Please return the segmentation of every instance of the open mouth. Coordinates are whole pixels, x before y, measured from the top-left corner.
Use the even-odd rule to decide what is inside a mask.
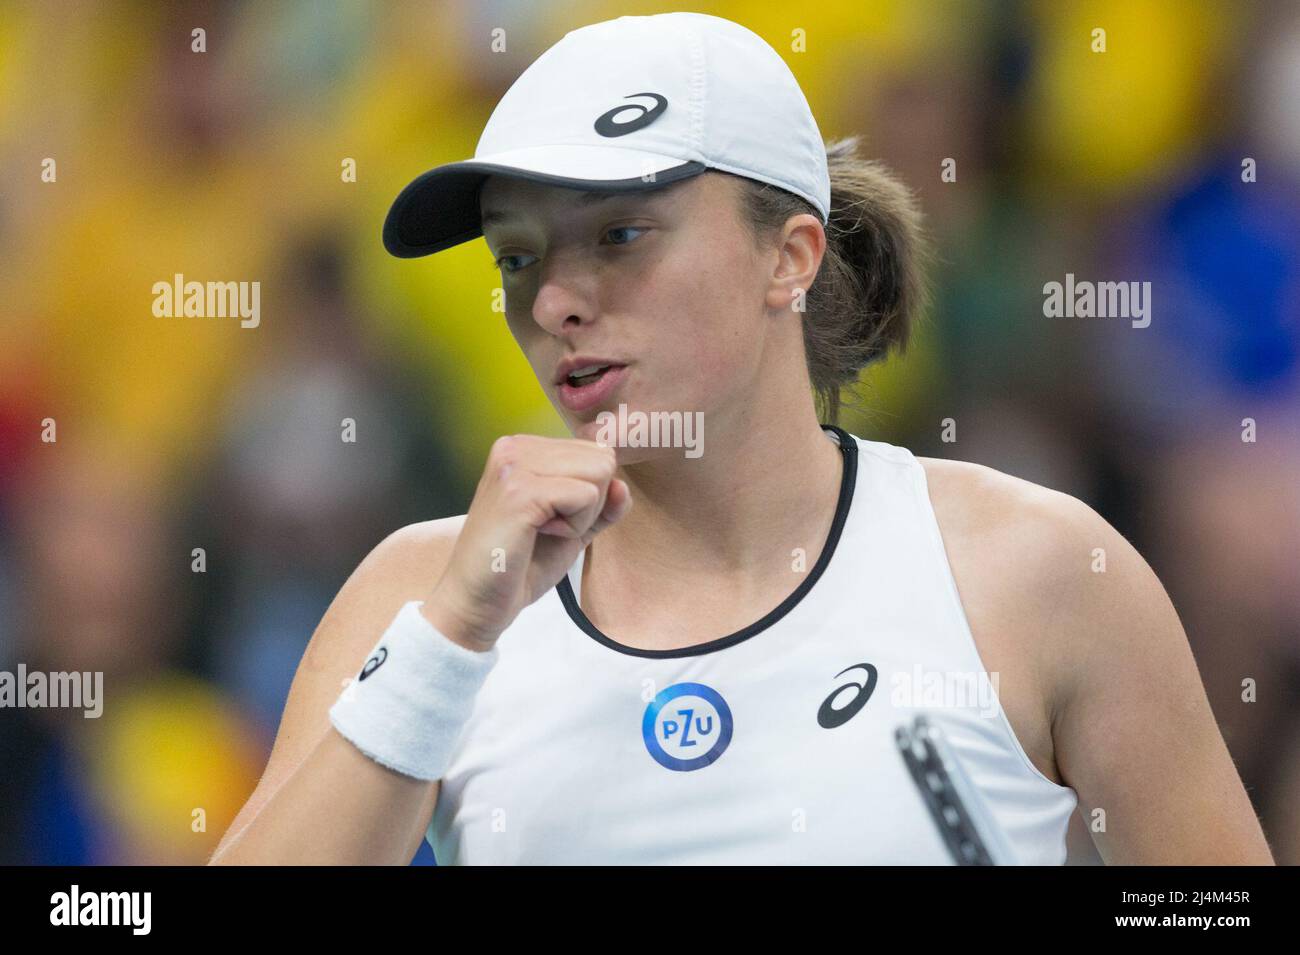
[[[561,380],[558,389],[558,400],[569,410],[575,413],[586,412],[609,401],[622,385],[629,371],[628,366],[616,363],[606,364],[594,364],[578,368]]]
[[[623,367],[618,365],[607,365],[597,366],[593,365],[577,370],[566,377],[566,383],[573,387],[580,388],[598,381],[612,368]]]

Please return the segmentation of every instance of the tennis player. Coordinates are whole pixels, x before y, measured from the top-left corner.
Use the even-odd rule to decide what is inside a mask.
[[[378,545],[338,593],[303,655],[265,774],[213,857],[216,863],[407,863],[427,836],[440,863],[952,863],[954,859],[896,747],[895,733],[922,712],[937,726],[1013,862],[1062,864],[1069,818],[1079,808],[1107,863],[1272,863],[1269,848],[1212,715],[1184,633],[1161,583],[1127,541],[1081,501],[975,464],[924,458],[836,426],[840,390],[867,365],[904,346],[923,294],[923,241],[911,195],[849,140],[826,145],[796,79],[773,48],[736,22],[691,12],[617,18],[568,33],[521,74],[494,110],[472,160],[437,167],[414,180],[393,203],[382,236],[392,255],[417,258],[483,236],[500,270],[509,327],[573,438],[508,435],[494,442],[468,513],[403,528]],[[670,427],[609,430],[610,417]]]

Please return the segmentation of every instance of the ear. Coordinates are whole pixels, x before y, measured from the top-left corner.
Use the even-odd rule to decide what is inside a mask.
[[[824,226],[816,216],[804,213],[793,216],[786,222],[777,245],[778,259],[766,296],[766,305],[775,310],[789,310],[799,290],[807,292],[816,277],[826,250],[827,242]]]

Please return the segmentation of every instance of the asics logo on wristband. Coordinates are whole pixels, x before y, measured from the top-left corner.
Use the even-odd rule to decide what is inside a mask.
[[[384,647],[380,647],[375,655],[369,658],[363,668],[359,676],[359,680],[365,680],[377,670],[386,660],[388,656],[388,650]]]
[[[594,124],[594,129],[599,135],[609,138],[622,136],[643,128],[656,120],[666,109],[668,102],[664,96],[654,93],[642,93],[624,97],[629,99],[635,96],[651,97],[657,102],[653,108],[642,104],[625,104],[614,108],[599,116]],[[641,115],[627,122],[616,122],[614,117],[623,111],[628,109],[642,110]]]

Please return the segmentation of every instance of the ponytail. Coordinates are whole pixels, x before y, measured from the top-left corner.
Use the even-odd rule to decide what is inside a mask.
[[[838,423],[843,389],[855,383],[864,368],[906,348],[913,327],[927,300],[925,272],[929,257],[928,244],[921,228],[921,213],[913,194],[883,165],[857,156],[857,136],[826,144],[831,190],[831,207],[826,225],[827,246],[818,274],[807,292],[803,326],[806,358],[820,420]],[[743,216],[756,238],[769,236],[796,213],[818,213],[806,200],[766,183],[745,179]]]

